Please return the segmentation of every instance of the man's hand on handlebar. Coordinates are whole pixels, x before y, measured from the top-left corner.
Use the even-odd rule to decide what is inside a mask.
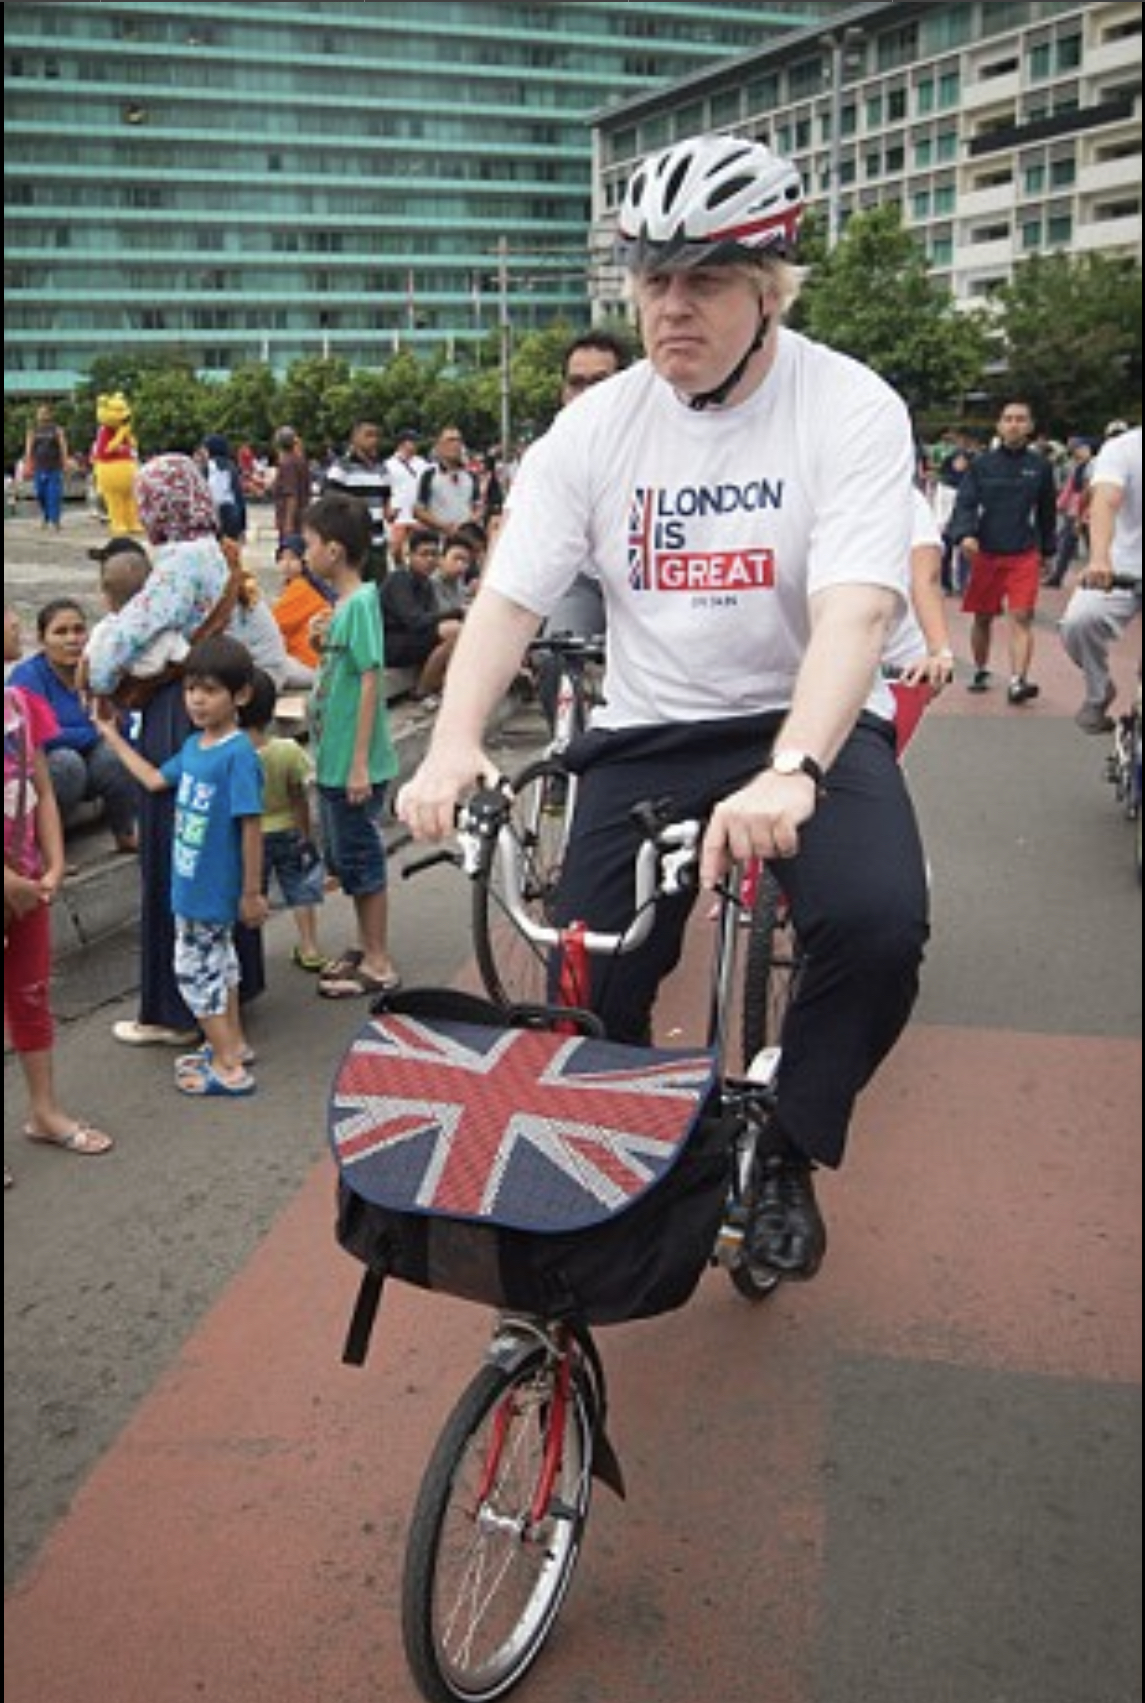
[[[769,769],[719,803],[714,809],[702,845],[699,878],[702,888],[716,888],[732,864],[758,857],[773,859],[794,857],[799,849],[799,828],[815,813],[816,787],[807,774],[782,775]]]
[[[456,823],[456,806],[480,784],[492,785],[498,780],[498,770],[479,745],[460,745],[434,751],[428,755],[410,780],[399,790],[395,806],[396,814],[416,840],[439,840],[453,833]]]

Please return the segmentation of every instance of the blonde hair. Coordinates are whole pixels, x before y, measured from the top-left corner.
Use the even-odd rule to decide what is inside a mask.
[[[769,294],[774,298],[780,318],[788,313],[798,298],[806,275],[806,269],[779,257],[762,254],[758,259],[743,259],[720,265],[720,270],[748,279],[754,283],[761,299]],[[634,272],[627,274],[626,287],[629,295],[639,306],[641,298],[641,284],[648,275],[657,271],[654,267],[645,272]]]

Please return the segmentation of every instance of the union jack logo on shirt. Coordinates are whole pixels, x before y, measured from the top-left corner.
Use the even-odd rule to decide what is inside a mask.
[[[330,1132],[333,1149],[350,1188],[367,1200],[398,1210],[462,1217],[528,1230],[570,1230],[599,1222],[629,1205],[668,1171],[684,1145],[715,1076],[712,1055],[629,1047],[582,1037],[419,1020],[386,1013],[365,1026],[342,1061],[330,1102]]]
[[[654,492],[651,488],[637,487],[629,506],[628,529],[628,561],[629,583],[634,590],[649,590],[653,584],[653,524]]]

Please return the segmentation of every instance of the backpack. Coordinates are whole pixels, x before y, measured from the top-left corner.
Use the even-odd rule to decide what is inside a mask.
[[[481,998],[432,988],[385,997],[348,1048],[337,1070],[329,1101],[329,1137],[338,1168],[336,1239],[366,1267],[343,1358],[361,1364],[386,1277],[492,1306],[592,1326],[650,1317],[688,1301],[711,1257],[728,1190],[734,1118],[718,1111],[715,1056],[707,1050],[633,1047],[609,1042],[596,1033],[565,1033],[571,1013],[561,1008],[526,1008],[508,1014]]]

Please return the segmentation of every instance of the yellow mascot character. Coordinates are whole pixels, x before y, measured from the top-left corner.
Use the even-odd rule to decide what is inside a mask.
[[[99,429],[91,451],[96,486],[106,510],[110,531],[114,534],[137,534],[143,530],[134,495],[138,457],[130,404],[122,393],[99,395],[96,410]]]

